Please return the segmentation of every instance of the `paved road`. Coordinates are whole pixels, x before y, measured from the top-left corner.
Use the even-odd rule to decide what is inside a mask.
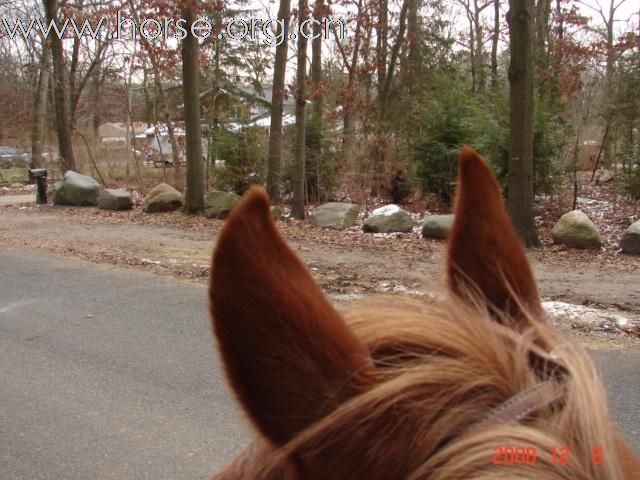
[[[206,309],[205,288],[126,270],[117,270],[38,253],[0,250],[0,480],[146,479],[205,479],[236,454],[248,440],[248,434],[226,390],[213,348]],[[612,407],[636,449],[640,451],[640,419],[637,412],[640,398],[640,351],[606,351],[594,353],[605,373]]]
[[[207,479],[247,443],[248,435],[227,392],[214,351],[206,307],[206,289],[131,271],[111,270],[96,265],[27,252],[0,250],[0,480],[147,479]]]

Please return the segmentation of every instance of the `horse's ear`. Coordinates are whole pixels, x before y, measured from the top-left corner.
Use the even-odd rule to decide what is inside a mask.
[[[525,255],[518,235],[503,204],[498,184],[492,172],[476,151],[464,145],[459,157],[457,194],[455,206],[455,219],[448,244],[447,273],[449,289],[455,294],[462,297],[474,292],[482,294],[491,308],[495,308],[499,318],[505,313],[518,320],[529,314],[542,319],[542,310],[536,285],[529,263]]]
[[[355,337],[316,285],[308,270],[290,249],[277,231],[270,213],[268,196],[261,187],[253,187],[232,212],[221,232],[214,255],[209,293],[213,325],[229,380],[245,410],[262,434],[280,446],[299,432],[349,398],[367,387],[372,379],[373,368],[368,349]]]

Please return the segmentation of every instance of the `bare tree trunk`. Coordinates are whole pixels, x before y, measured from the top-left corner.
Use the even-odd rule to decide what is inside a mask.
[[[273,203],[280,202],[281,162],[282,134],[283,104],[287,55],[289,28],[290,0],[281,0],[277,19],[282,23],[284,30],[279,26],[277,35],[283,37],[282,43],[276,47],[272,93],[271,119],[267,171],[267,190]]]
[[[491,58],[491,88],[494,89],[497,87],[498,74],[498,70],[497,55],[500,31],[500,0],[494,0],[493,4],[494,6],[494,26],[492,35]]]
[[[613,118],[615,110],[615,95],[613,82],[614,76],[615,57],[614,42],[614,18],[617,7],[614,0],[610,0],[609,7],[608,18],[605,19],[603,14],[602,16],[606,27],[606,70],[605,74],[606,82],[606,116]],[[614,135],[603,136],[604,150],[604,162],[606,166],[610,166],[613,162]],[[610,120],[606,126],[607,131],[609,126]],[[624,0],[617,5],[622,4]]]
[[[91,84],[91,102],[93,111],[92,112],[92,127],[95,140],[99,135],[99,129],[101,122],[101,115],[100,104],[102,88],[104,80],[104,76],[102,75],[101,68],[97,68],[92,77]]]
[[[75,160],[73,150],[71,134],[70,109],[68,101],[69,97],[67,73],[64,62],[64,55],[62,41],[57,35],[51,35],[50,39],[54,71],[54,101],[56,113],[56,126],[61,164],[62,171],[75,170]],[[54,21],[58,21],[58,5],[57,0],[44,0],[44,5],[48,22]]]
[[[533,91],[533,76],[532,27],[533,0],[510,0],[510,10],[508,16],[510,31],[510,63],[509,70],[510,92],[510,113],[511,127],[507,206],[513,222],[523,242],[526,247],[536,247],[540,245],[535,228],[533,206],[533,116],[534,112]]]
[[[393,78],[401,46],[405,40],[405,35],[407,23],[408,0],[403,1],[399,17],[399,29],[394,43],[391,48],[389,59],[387,59],[388,51],[388,0],[380,0],[380,16],[378,34],[383,36],[377,43],[376,58],[378,62],[383,62],[382,65],[378,64],[378,89],[377,110],[375,118],[376,128],[372,145],[371,161],[373,164],[371,169],[374,176],[371,193],[375,196],[379,195],[384,179],[389,141],[386,124],[388,108],[387,108],[390,97]]]
[[[477,65],[475,49],[475,39],[473,25],[473,21],[470,14],[469,17],[469,51],[470,57],[471,79],[471,92],[474,93],[477,91]]]
[[[475,59],[476,66],[475,68],[477,76],[477,92],[481,93],[485,90],[486,84],[486,79],[484,59],[484,40],[483,27],[481,19],[481,12],[488,5],[488,3],[482,6],[478,4],[478,0],[474,0],[474,13],[475,11],[474,19],[475,41],[476,45],[475,50]]]
[[[306,190],[309,201],[320,201],[321,193],[321,184],[323,145],[323,101],[324,95],[322,81],[322,25],[314,22],[312,46],[311,77],[312,91],[312,110],[310,128],[306,135],[306,141],[308,156],[306,166],[313,173],[305,175],[307,185]],[[316,0],[314,7],[313,17],[320,23],[324,15],[324,0]]]
[[[358,0],[358,7],[356,15],[356,23],[351,60],[348,59],[346,54],[339,41],[336,42],[342,54],[345,65],[348,70],[348,80],[346,89],[347,93],[347,99],[343,103],[343,129],[342,156],[344,165],[353,168],[357,166],[355,161],[356,131],[356,117],[355,110],[352,105],[357,79],[357,62],[360,51],[361,39],[362,36],[363,0]]]
[[[297,78],[296,107],[295,113],[296,121],[296,135],[294,152],[293,193],[293,198],[291,216],[298,219],[304,219],[305,215],[305,138],[306,76],[307,46],[307,39],[305,35],[298,34]],[[299,24],[307,17],[308,5],[306,0],[299,0],[298,9],[298,18]]]
[[[384,96],[384,89],[386,82],[386,70],[388,62],[388,0],[377,0],[378,10],[378,21],[376,24],[376,59],[378,87],[378,97],[381,98]]]
[[[137,178],[139,191],[141,195],[145,196],[145,189],[138,157],[134,150],[135,150],[135,131],[133,123],[132,108],[132,100],[131,95],[132,91],[131,86],[131,74],[129,77],[129,81],[126,86],[127,90],[127,120],[128,118],[127,127],[127,140],[126,142],[129,158],[128,164],[132,163]]]
[[[40,68],[34,102],[34,112],[32,124],[32,143],[31,168],[40,168],[42,161],[42,143],[44,132],[46,119],[47,105],[47,94],[49,87],[49,64],[50,50],[47,40],[42,43],[42,53],[40,61]]]
[[[184,112],[185,120],[185,141],[187,166],[185,201],[184,209],[188,214],[204,209],[204,177],[202,155],[199,78],[199,48],[198,39],[191,35],[187,35],[182,41],[183,83]],[[192,7],[186,7],[182,14],[187,21],[187,27],[191,27],[193,19],[193,12]]]
[[[415,96],[421,85],[422,57],[420,54],[420,45],[418,15],[418,0],[408,0],[407,27],[407,34],[409,46],[408,57],[408,73],[407,77],[408,89],[411,95]]]

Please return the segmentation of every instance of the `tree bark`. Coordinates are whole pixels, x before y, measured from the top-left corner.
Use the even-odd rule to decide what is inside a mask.
[[[474,13],[475,11],[474,19],[475,41],[476,45],[474,59],[476,63],[477,84],[476,86],[478,94],[484,92],[486,85],[486,79],[484,57],[484,36],[481,15],[482,10],[489,4],[479,5],[478,0],[474,0]]]
[[[358,167],[355,157],[356,135],[356,114],[354,106],[353,107],[357,78],[357,63],[360,52],[360,48],[362,36],[363,10],[363,0],[358,0],[356,16],[356,23],[351,60],[349,60],[339,40],[335,40],[343,57],[343,60],[348,71],[348,79],[345,98],[342,104],[343,110],[343,124],[342,153],[343,163],[350,168],[354,169]]]
[[[47,107],[47,94],[49,87],[49,64],[50,50],[47,40],[42,43],[42,52],[40,62],[40,68],[34,102],[34,113],[32,123],[32,141],[31,168],[39,168],[42,163],[42,143],[45,127]]]
[[[186,171],[185,210],[188,214],[204,209],[204,178],[202,154],[200,103],[199,78],[199,48],[198,39],[192,35],[188,35],[182,40],[183,84],[184,116],[185,120]],[[187,25],[190,30],[193,19],[193,10],[189,2],[187,7],[183,11],[183,18],[187,21]]]
[[[492,35],[491,58],[491,88],[494,89],[497,87],[498,75],[498,68],[497,55],[500,31],[500,0],[494,0],[494,26]]]
[[[282,35],[283,39],[282,43],[276,47],[276,51],[272,91],[271,120],[268,157],[267,170],[267,190],[273,203],[280,203],[281,163],[282,135],[283,103],[285,88],[285,79],[288,43],[289,29],[290,0],[281,0],[277,19],[283,24],[284,32],[278,27],[278,36]]]
[[[104,78],[100,67],[92,74],[91,87],[91,94],[92,116],[92,126],[94,139],[98,139],[99,133],[99,129],[101,122],[101,111],[99,107],[100,105],[101,95]]]
[[[312,108],[310,128],[306,135],[306,141],[308,157],[306,163],[306,167],[310,172],[305,175],[307,184],[306,191],[310,201],[319,201],[321,196],[321,182],[323,146],[323,101],[324,97],[322,79],[322,25],[314,23],[313,31],[311,68],[312,102]],[[324,16],[324,0],[315,0],[313,18],[320,22]]]
[[[296,103],[295,118],[296,116],[296,135],[294,152],[293,191],[293,198],[291,216],[298,219],[304,219],[305,215],[305,133],[306,79],[307,43],[307,39],[305,35],[298,33],[297,80]],[[307,16],[308,7],[307,0],[299,0],[298,9],[298,15],[299,25]]]
[[[408,74],[406,79],[408,90],[411,96],[415,96],[421,85],[422,59],[420,52],[420,37],[418,9],[418,0],[408,0],[407,26],[408,48]]]
[[[510,32],[510,62],[509,71],[510,93],[510,116],[511,124],[507,206],[515,227],[526,247],[536,247],[540,245],[535,228],[533,206],[533,115],[534,111],[533,92],[534,85],[533,78],[532,24],[533,0],[510,0],[510,10],[508,16]]]
[[[70,109],[68,101],[69,97],[67,73],[65,67],[62,40],[55,34],[50,36],[52,55],[54,76],[53,80],[54,86],[54,101],[56,113],[56,127],[62,172],[76,169],[73,150],[71,134]],[[57,0],[44,0],[47,22],[58,21],[58,4]]]

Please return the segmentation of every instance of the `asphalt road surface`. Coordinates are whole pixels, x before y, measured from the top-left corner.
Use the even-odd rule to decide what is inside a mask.
[[[249,434],[226,387],[215,351],[208,321],[206,288],[129,270],[119,270],[43,254],[4,249],[0,251],[0,480],[147,479],[206,479],[236,455],[249,440]],[[605,375],[612,410],[636,449],[640,452],[640,350],[619,350],[593,352]]]

